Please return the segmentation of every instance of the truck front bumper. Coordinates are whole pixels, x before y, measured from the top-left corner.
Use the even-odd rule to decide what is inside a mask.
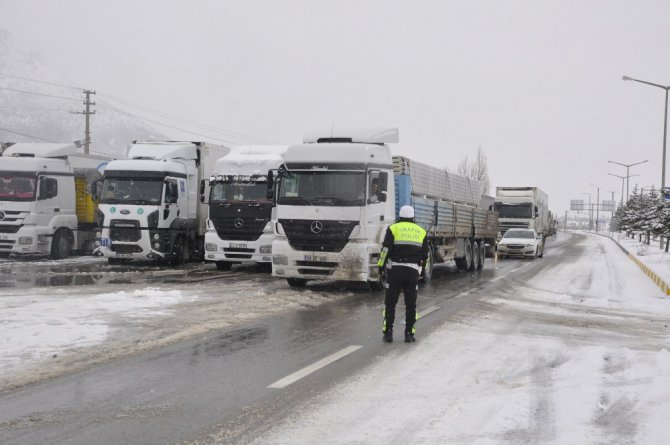
[[[52,236],[49,233],[49,228],[42,229],[34,226],[23,226],[15,233],[0,233],[0,254],[25,255],[37,255],[50,254],[50,248]]]
[[[205,261],[216,262],[247,263],[245,262],[270,263],[272,260],[272,245],[274,237],[272,233],[264,233],[256,241],[247,241],[221,240],[215,232],[208,231],[205,235]]]
[[[292,248],[286,240],[276,239],[273,243],[273,255],[272,276],[282,278],[299,278],[311,280],[333,280],[365,282],[378,279],[378,273],[376,263],[379,253],[379,246],[353,240],[349,241],[341,252],[325,252],[297,251]]]

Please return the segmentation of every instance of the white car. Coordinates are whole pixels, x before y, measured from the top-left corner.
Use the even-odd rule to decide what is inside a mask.
[[[542,236],[537,234],[534,229],[509,229],[503,236],[498,243],[498,256],[503,258],[507,256],[513,256],[530,257],[534,258],[543,256],[543,251],[544,245]]]

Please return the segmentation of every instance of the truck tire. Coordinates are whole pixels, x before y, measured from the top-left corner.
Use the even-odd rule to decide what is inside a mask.
[[[432,246],[429,246],[428,252],[428,256],[424,270],[424,272],[421,276],[419,281],[425,283],[431,282],[434,265],[434,258]]]
[[[177,267],[185,263],[186,257],[185,259],[186,254],[185,250],[189,248],[185,240],[182,236],[178,236],[173,243],[171,256],[169,260],[168,259],[168,264],[173,267]]]
[[[471,248],[472,253],[471,257],[471,261],[468,268],[469,271],[475,271],[478,267],[479,261],[480,261],[479,257],[480,255],[479,243],[476,241],[472,241]]]
[[[485,261],[486,255],[486,246],[484,240],[481,240],[479,243],[480,252],[479,256],[479,260],[477,265],[477,269],[479,270],[483,269]]]
[[[287,281],[290,287],[295,288],[302,288],[306,287],[307,281],[306,279],[298,278],[287,278]]]
[[[51,259],[63,259],[68,257],[72,249],[73,243],[73,236],[71,232],[67,229],[58,229],[54,235],[52,240],[50,256]]]
[[[455,260],[458,270],[470,270],[472,262],[472,245],[469,240],[465,240],[465,256],[461,258],[456,258]]]
[[[218,261],[215,263],[218,270],[221,271],[227,271],[231,269],[232,265],[232,263],[224,261]]]

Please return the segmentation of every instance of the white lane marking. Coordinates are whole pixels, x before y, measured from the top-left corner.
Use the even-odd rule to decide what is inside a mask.
[[[463,292],[455,296],[454,298],[461,298],[466,296],[470,294],[470,291],[467,291]]]
[[[354,352],[362,347],[362,345],[351,345],[312,364],[275,382],[268,386],[268,388],[274,388],[278,389],[283,388],[307,376],[332,363]]]
[[[495,282],[506,277],[502,276],[500,276],[495,278],[491,280],[489,281],[491,282]]]
[[[511,272],[514,272],[519,270],[520,268],[521,270],[521,266],[519,267],[518,267],[514,269],[511,270]]]
[[[417,308],[417,316],[418,314],[417,320],[421,319],[434,312],[440,309],[440,307],[436,306],[432,306],[425,309],[419,310]],[[402,320],[402,324],[406,324],[406,322]]]

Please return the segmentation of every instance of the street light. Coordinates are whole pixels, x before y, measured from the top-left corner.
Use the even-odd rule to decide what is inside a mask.
[[[595,227],[597,233],[599,230],[599,208],[600,204],[599,199],[599,186],[596,185],[592,183],[590,183],[590,185],[596,187],[597,191],[596,208],[596,222]]]
[[[621,206],[623,206],[624,188],[624,183],[627,178],[627,176],[622,176],[610,173],[607,174],[613,176],[620,178],[621,180],[622,178],[622,182],[621,201],[620,199]],[[633,174],[635,175],[630,175],[630,177],[635,176],[640,176],[637,174]]]
[[[648,160],[646,160],[638,162],[631,164],[624,164],[619,162],[608,160],[608,163],[611,163],[621,165],[627,168],[627,173],[626,177],[629,178],[630,176],[629,171],[630,167],[648,162]],[[629,192],[629,179],[627,179],[626,194],[626,201],[628,200]]]
[[[592,220],[592,213],[591,198],[591,194],[589,193],[583,192],[580,194],[584,194],[589,196],[589,230],[592,230],[592,225],[593,227]]]
[[[668,91],[670,90],[670,86],[666,86],[649,82],[628,77],[629,76],[623,76],[623,81],[633,81],[645,84],[659,88],[665,90],[665,110],[664,117],[663,138],[662,167],[661,190],[665,189],[666,153],[667,127],[668,105]]]

